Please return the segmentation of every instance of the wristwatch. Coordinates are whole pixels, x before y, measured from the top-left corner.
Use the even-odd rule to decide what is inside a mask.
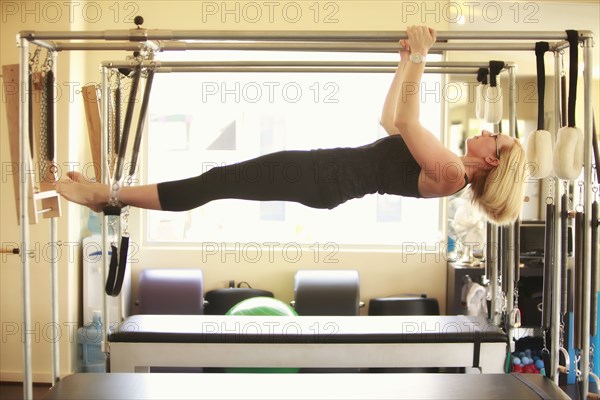
[[[425,62],[426,57],[420,53],[418,52],[415,52],[411,53],[409,58],[411,62],[415,63],[416,64],[420,64],[424,62]]]

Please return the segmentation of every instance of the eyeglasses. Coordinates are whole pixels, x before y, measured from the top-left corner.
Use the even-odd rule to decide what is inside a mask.
[[[494,134],[492,134],[491,137],[493,137],[495,139],[496,151],[496,158],[499,159],[499,152],[498,137],[501,135],[498,133]]]

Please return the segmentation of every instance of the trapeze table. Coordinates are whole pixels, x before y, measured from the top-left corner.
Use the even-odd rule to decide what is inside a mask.
[[[58,382],[43,398],[47,400],[120,399],[152,400],[157,399],[226,399],[230,400],[239,399],[281,400],[290,399],[342,399],[346,400],[359,399],[486,399],[490,400],[501,399],[570,399],[567,395],[549,379],[540,375],[526,374],[339,374],[153,374],[118,373],[100,374],[73,374]]]
[[[128,318],[107,338],[111,372],[151,372],[152,367],[193,367],[208,368],[219,367],[292,368],[401,368],[412,367],[465,368],[467,372],[488,373],[503,373],[507,350],[507,336],[488,319],[479,317],[451,316],[302,316],[295,317],[277,316],[161,315],[136,315]]]

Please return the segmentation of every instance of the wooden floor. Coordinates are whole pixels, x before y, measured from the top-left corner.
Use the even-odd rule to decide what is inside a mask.
[[[0,400],[21,400],[24,398],[23,393],[23,387],[22,383],[18,382],[0,382]],[[50,384],[33,384],[33,400],[41,399],[43,395],[47,393],[51,386]]]

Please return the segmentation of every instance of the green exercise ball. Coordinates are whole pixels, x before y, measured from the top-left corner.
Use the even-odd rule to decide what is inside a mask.
[[[293,308],[281,301],[271,297],[252,297],[239,302],[227,311],[226,315],[255,316],[296,316],[298,315]]]
[[[298,315],[293,308],[281,301],[270,297],[254,297],[242,301],[233,306],[225,315],[246,316],[296,316]],[[231,373],[295,373],[299,371],[299,368],[225,368],[225,371]]]

